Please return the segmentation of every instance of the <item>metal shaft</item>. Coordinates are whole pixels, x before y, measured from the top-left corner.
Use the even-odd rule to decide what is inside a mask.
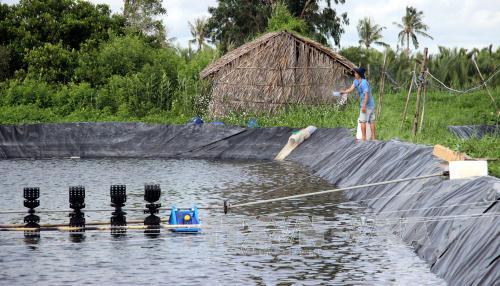
[[[409,178],[398,179],[394,180],[380,182],[354,186],[342,188],[329,190],[325,190],[311,193],[301,194],[289,196],[251,202],[233,205],[229,205],[229,208],[236,208],[254,205],[267,203],[293,199],[320,195],[327,194],[344,191],[376,186],[383,185],[392,184],[409,181],[415,180],[424,179],[435,177],[444,176],[447,174],[445,173],[434,174],[428,175]]]

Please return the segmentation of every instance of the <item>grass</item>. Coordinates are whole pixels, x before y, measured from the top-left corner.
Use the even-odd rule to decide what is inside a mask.
[[[415,111],[415,95],[413,94],[409,105],[407,119],[400,129],[406,93],[385,94],[381,116],[377,120],[378,139],[387,140],[395,138],[400,140],[429,145],[441,144],[457,151],[463,152],[475,158],[494,158],[489,163],[490,174],[500,177],[500,146],[498,137],[484,137],[480,139],[474,139],[464,140],[457,138],[446,129],[448,125],[495,124],[499,118],[495,111],[490,98],[485,91],[479,91],[474,93],[459,95],[442,92],[429,92],[426,100],[425,119],[422,132],[412,137],[411,128]],[[77,110],[63,117],[57,109],[41,109],[33,105],[26,106],[6,106],[0,107],[0,124],[46,123],[51,122],[99,122],[106,121],[184,124],[194,115],[186,113],[174,113],[163,111],[152,112],[145,117],[137,118],[124,115],[116,115],[97,110]],[[293,106],[273,115],[261,116],[254,114],[240,113],[231,115],[222,119],[226,124],[239,125],[245,125],[250,118],[257,118],[260,127],[285,126],[300,128],[310,125],[321,127],[345,127],[352,128],[356,127],[359,110],[359,102],[351,99],[346,106],[339,108],[329,106],[315,107]],[[500,88],[492,92],[496,101],[500,103]]]
[[[429,92],[426,101],[424,122],[422,132],[413,137],[411,132],[415,110],[415,94],[413,94],[409,104],[407,118],[402,128],[400,128],[406,95],[402,93],[385,94],[381,114],[377,121],[377,127],[378,139],[386,140],[395,139],[421,144],[431,145],[440,144],[457,151],[465,153],[475,158],[486,158],[497,159],[489,161],[489,173],[500,178],[500,141],[498,137],[487,136],[480,139],[463,140],[456,137],[448,131],[447,126],[452,125],[472,125],[495,124],[499,118],[495,111],[489,96],[484,90],[474,93],[461,95],[451,94],[443,92]],[[318,107],[314,108],[300,107],[292,107],[273,116],[258,117],[259,126],[287,126],[301,128],[310,125],[321,127],[336,127],[341,126],[351,128],[356,127],[359,110],[359,101],[353,100],[339,110],[333,107]],[[230,116],[225,122],[241,125],[254,115],[248,114],[236,116]],[[495,100],[500,103],[500,89],[496,89],[493,93]]]

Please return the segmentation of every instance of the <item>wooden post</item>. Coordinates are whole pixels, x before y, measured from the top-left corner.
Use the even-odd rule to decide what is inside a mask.
[[[415,136],[417,132],[418,128],[418,121],[420,114],[420,98],[423,88],[423,82],[422,82],[418,84],[417,92],[416,105],[412,131],[412,136]],[[424,47],[424,58],[421,69],[420,73],[420,77],[424,77],[427,65],[428,57],[428,49]]]
[[[424,84],[423,95],[422,108],[422,112],[419,129],[419,133],[422,131],[423,127],[425,111],[425,109],[427,90],[428,85],[427,84],[427,69],[424,75],[424,79],[423,86]]]
[[[416,69],[417,63],[415,60],[415,62],[412,74],[411,75],[410,85],[409,90],[407,95],[406,100],[405,106],[401,122],[400,128],[401,130],[403,126],[405,121],[406,121],[407,109],[411,93],[413,86],[414,81],[413,78],[416,72]]]
[[[385,71],[387,51],[385,51],[384,54],[383,65],[381,71],[381,75],[380,92],[378,104],[377,106],[376,117],[377,118],[380,116],[382,108],[384,92],[385,78]]]

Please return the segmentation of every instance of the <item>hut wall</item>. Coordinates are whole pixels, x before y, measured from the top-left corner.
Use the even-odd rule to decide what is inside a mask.
[[[253,47],[248,53],[224,66],[216,73],[213,79],[212,100],[209,107],[210,114],[215,117],[224,116],[231,112],[245,112],[270,113],[289,105],[309,105],[336,104],[337,100],[332,95],[332,90],[338,90],[347,86],[349,79],[346,68],[321,51],[306,43],[301,41],[290,35],[285,34],[262,43],[257,47]]]

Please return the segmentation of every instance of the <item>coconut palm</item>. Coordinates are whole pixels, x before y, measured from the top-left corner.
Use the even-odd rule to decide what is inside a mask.
[[[366,17],[360,20],[357,27],[359,37],[360,39],[358,44],[363,45],[368,49],[373,44],[380,45],[386,47],[390,46],[384,42],[380,41],[382,38],[381,31],[387,28],[376,24],[374,24],[370,18]]]
[[[417,35],[423,36],[432,39],[434,38],[425,32],[430,28],[422,22],[423,11],[419,11],[415,8],[407,5],[406,10],[406,14],[402,18],[402,24],[394,22],[393,24],[402,30],[398,33],[398,38],[402,46],[404,46],[406,40],[406,52],[409,53],[410,49],[409,47],[410,37],[414,46],[416,50],[419,45]]]
[[[197,43],[198,47],[198,51],[201,50],[204,44],[207,33],[206,29],[207,19],[206,17],[199,17],[201,18],[196,18],[192,24],[189,20],[188,23],[190,28],[190,32],[193,37],[194,38],[189,41],[191,43]]]

